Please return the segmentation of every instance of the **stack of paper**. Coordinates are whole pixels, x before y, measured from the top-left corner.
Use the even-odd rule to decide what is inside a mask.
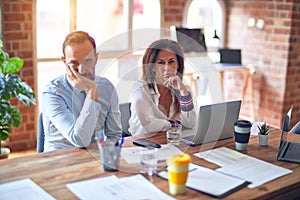
[[[116,200],[120,199],[124,200],[141,199],[145,199],[154,200],[159,199],[174,200],[174,198],[166,194],[160,190],[154,185],[141,175],[137,175],[131,176],[129,177],[119,178],[114,175],[101,178],[94,179],[68,184],[67,186],[78,198],[83,199],[91,200],[95,199],[96,200],[100,199],[111,200]]]

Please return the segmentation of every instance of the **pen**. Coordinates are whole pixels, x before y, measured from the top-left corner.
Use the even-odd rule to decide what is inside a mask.
[[[119,145],[121,148],[124,142],[124,136],[122,134],[120,141],[119,140]]]
[[[183,139],[182,140],[183,142],[189,146],[194,147],[196,145],[190,141]]]
[[[101,130],[98,132],[98,140],[101,146],[104,146],[104,136]]]
[[[115,145],[115,146],[122,147],[122,146],[124,142],[124,136],[121,136],[120,140],[118,140],[116,144]]]

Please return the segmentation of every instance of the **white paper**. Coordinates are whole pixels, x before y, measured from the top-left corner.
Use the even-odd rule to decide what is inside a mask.
[[[93,179],[89,180],[72,183],[66,185],[75,195],[81,199],[100,199],[99,197],[103,198],[102,199],[111,200],[115,199],[115,198],[114,194],[109,191],[105,189],[105,187],[108,183],[112,184],[118,181],[118,177],[114,176],[116,175],[112,175],[106,177]]]
[[[194,155],[198,157],[202,158],[208,161],[216,164],[220,166],[224,166],[232,164],[239,160],[244,159],[248,156],[244,154],[237,151],[235,151],[225,147],[222,147],[220,148],[205,151],[203,152],[195,153]]]
[[[139,163],[140,162],[139,155],[139,151],[144,148],[142,147],[130,147],[126,148],[122,148],[121,155],[124,160],[129,164]],[[158,159],[159,161],[163,161],[167,159],[169,157],[174,154],[182,154],[183,152],[173,145],[169,144],[165,144],[167,145],[161,145],[161,148],[158,149]]]
[[[67,184],[67,187],[78,197],[83,200],[85,199],[90,200],[96,199],[115,200],[121,199],[124,200],[147,199],[151,200],[162,199],[167,199],[174,200],[174,198],[166,194],[160,190],[154,185],[141,175],[139,174],[130,177],[118,178],[114,175],[106,177],[88,180],[75,183]]]
[[[217,197],[222,195],[232,190],[245,183],[246,181],[241,179],[226,175],[215,171],[211,169],[207,168],[197,165],[191,163],[189,167],[190,171],[188,175],[188,179],[186,185],[186,186],[194,189]],[[159,173],[159,176],[168,179],[168,173],[165,171]]]
[[[249,156],[233,150],[224,147],[211,150],[194,154],[194,155],[203,158],[222,167],[215,170],[217,171],[244,179],[252,183],[252,184],[248,185],[249,188],[253,188],[270,181],[290,173],[292,173],[292,171],[288,169],[277,166],[272,164]]]
[[[217,171],[221,172],[242,178],[243,178],[252,183],[247,187],[252,188],[253,188],[280,177],[290,173],[292,173],[292,171],[288,169],[280,167],[264,161],[251,157],[247,157],[246,159],[242,159],[231,165],[228,165],[224,167],[217,169]]]
[[[36,184],[31,180],[31,179],[27,178],[26,179],[22,179],[5,183],[1,183],[0,186],[0,199],[18,200],[22,199],[23,200],[42,199],[47,200],[52,200],[56,199],[54,198],[40,187]]]

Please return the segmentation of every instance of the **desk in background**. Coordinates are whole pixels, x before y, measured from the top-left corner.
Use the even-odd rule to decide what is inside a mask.
[[[221,82],[224,83],[224,74],[226,71],[230,72],[234,72],[238,73],[243,74],[243,85],[242,85],[240,97],[241,97],[243,103],[245,103],[246,102],[245,97],[246,93],[246,89],[249,88],[249,94],[250,94],[249,98],[250,108],[250,112],[251,120],[254,121],[255,121],[255,109],[254,94],[254,90],[253,77],[255,73],[255,70],[253,66],[249,65],[250,66],[245,66],[237,64],[223,64],[219,63],[221,64],[215,64],[216,67],[220,73],[221,77]],[[225,87],[222,85],[223,88]]]
[[[16,180],[24,178],[29,178],[37,184],[56,199],[78,199],[65,185],[69,183],[101,177],[115,174],[117,177],[122,177],[134,175],[134,173],[124,172],[131,170],[138,170],[138,166],[132,167],[121,162],[121,168],[123,171],[115,172],[101,172],[99,158],[86,149],[74,148],[67,149],[27,156],[11,159],[1,160],[0,163],[1,168],[0,173],[0,183]],[[277,129],[271,132],[268,146],[262,146],[258,145],[257,136],[251,136],[247,151],[247,155],[269,162],[273,164],[293,170],[293,173],[287,175],[262,185],[253,189],[244,188],[226,197],[225,199],[292,199],[300,196],[300,164],[277,161],[276,157],[281,134],[281,130]],[[193,147],[189,147],[183,144],[178,147],[192,156],[192,162],[209,168],[215,169],[219,166],[194,156],[192,154],[213,148],[224,147],[234,149],[234,141],[232,138],[217,142],[214,146],[210,143]],[[213,199],[212,197],[188,188],[186,194],[175,196],[178,199]],[[168,194],[168,182],[158,177],[150,177],[146,176],[150,181],[163,191]],[[144,135],[149,139],[162,144],[166,144],[166,138],[165,133]],[[124,146],[132,146],[132,141],[138,137],[126,137]]]
[[[249,95],[250,113],[250,117],[252,121],[255,121],[255,109],[254,94],[254,90],[253,77],[255,73],[255,70],[253,66],[245,66],[238,64],[224,64],[218,63],[208,67],[211,71],[215,69],[219,72],[222,91],[222,97],[224,93],[224,74],[227,72],[233,72],[238,73],[243,75],[243,83],[241,89],[240,97],[243,103],[246,102],[246,90],[248,87],[250,96]],[[198,96],[198,89],[197,80],[201,77],[197,74],[198,72],[194,70],[189,67],[185,72],[184,74],[189,80],[190,85],[193,91],[195,96]],[[203,69],[199,68],[199,71],[204,73],[209,70],[203,68]],[[217,85],[218,80],[219,76],[215,78],[216,83],[213,83]],[[212,89],[214,93],[219,90],[214,90],[216,89],[219,87],[216,87]],[[221,100],[217,100],[218,103]],[[225,100],[223,96],[223,101]]]

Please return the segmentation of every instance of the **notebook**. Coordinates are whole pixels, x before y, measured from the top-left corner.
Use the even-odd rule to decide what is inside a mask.
[[[300,136],[299,134],[291,133],[287,133],[290,121],[292,109],[292,106],[288,113],[285,117],[282,129],[282,133],[279,147],[277,156],[277,160],[284,161],[300,163]]]
[[[246,180],[236,177],[224,174],[214,170],[201,166],[192,163],[189,165],[189,169],[188,178],[186,184],[187,187],[203,193],[217,198],[224,198],[230,194],[237,191],[241,189],[249,184]],[[158,176],[164,179],[168,179],[168,171],[162,171],[158,173]]]
[[[182,132],[183,134],[182,141],[192,146],[197,145],[204,143],[212,142],[233,137],[234,129],[234,124],[238,119],[240,111],[241,103],[241,99],[236,101],[232,101],[214,104],[202,106],[200,107],[199,112],[196,128],[192,130],[183,130]],[[186,137],[185,135],[191,135]]]

